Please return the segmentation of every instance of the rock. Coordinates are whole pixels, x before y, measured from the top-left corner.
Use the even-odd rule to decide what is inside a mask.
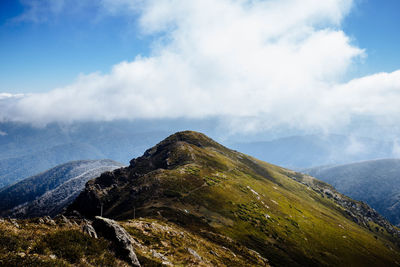
[[[219,254],[218,254],[212,250],[210,250],[210,254],[215,255],[213,256],[219,257]]]
[[[100,235],[109,240],[114,244],[117,254],[123,259],[127,261],[132,265],[137,267],[141,266],[134,251],[134,246],[135,242],[132,238],[126,231],[124,228],[119,225],[116,221],[98,216],[96,216],[92,224],[96,232]]]
[[[46,224],[54,226],[56,225],[55,221],[48,216],[45,216],[43,219]]]
[[[168,259],[162,254],[156,251],[151,249],[152,255],[155,259],[156,258],[160,259],[164,261],[168,261]]]
[[[192,255],[197,259],[201,261],[202,259],[200,255],[194,250],[190,248],[187,248],[188,252]]]
[[[44,224],[44,222],[43,218],[38,218],[37,222],[40,224]]]
[[[17,223],[16,219],[9,219],[9,222],[15,226],[16,228],[20,228],[19,224]]]
[[[95,230],[91,224],[87,222],[83,225],[82,229],[84,233],[89,235],[89,236],[97,239],[97,234]]]
[[[267,265],[268,261],[268,260],[260,255],[261,254],[256,251],[251,249],[248,249],[248,250],[250,253],[251,254],[263,262],[265,266]]]
[[[68,213],[69,217],[72,217],[76,219],[80,219],[84,217],[78,212],[79,211],[73,210]]]
[[[70,220],[66,217],[63,215],[57,215],[59,216],[55,216],[57,217],[55,218],[58,224],[64,224],[62,225],[72,226],[72,224]]]
[[[5,221],[5,220],[1,218],[0,219],[0,223],[6,222]]]

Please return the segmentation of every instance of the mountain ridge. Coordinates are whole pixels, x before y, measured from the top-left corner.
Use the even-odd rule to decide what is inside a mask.
[[[0,190],[0,215],[4,216],[21,217],[36,217],[48,215],[55,216],[65,207],[72,202],[84,187],[85,183],[89,180],[97,177],[103,172],[112,170],[123,166],[122,164],[111,160],[85,160],[73,161],[62,164],[52,168],[46,171],[25,179],[13,185],[11,185]]]
[[[336,187],[340,191],[347,195],[351,196],[352,198],[366,202],[394,224],[399,225],[400,221],[400,159],[380,159],[378,160],[373,160],[357,162],[349,164],[322,167],[318,167],[304,170],[305,172],[329,183]]]
[[[223,236],[234,240],[265,257],[274,265],[336,265],[341,264],[364,265],[371,262],[392,265],[396,261],[400,262],[398,245],[399,231],[364,203],[354,201],[338,192],[332,187],[309,176],[263,162],[239,152],[228,149],[202,134],[186,130],[170,136],[145,152],[141,157],[131,160],[130,166],[105,173],[87,183],[85,189],[68,208],[66,215],[79,213],[90,218],[99,214],[101,208],[105,216],[120,220],[127,220],[141,217],[169,221],[196,233],[206,232]]]

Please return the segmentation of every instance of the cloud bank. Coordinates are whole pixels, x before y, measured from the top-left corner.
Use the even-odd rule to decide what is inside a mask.
[[[138,56],[132,61],[117,63],[108,74],[94,73],[80,76],[70,85],[40,94],[34,94],[7,101],[0,98],[1,119],[28,122],[43,123],[62,121],[132,119],[191,118],[222,117],[233,127],[241,131],[263,130],[283,126],[301,129],[329,130],[344,127],[358,117],[368,117],[375,123],[399,123],[400,117],[400,87],[400,71],[389,73],[381,73],[344,82],[343,78],[348,70],[366,56],[366,52],[353,44],[351,39],[340,29],[341,23],[353,8],[353,0],[271,0],[267,1],[247,0],[201,0],[195,1],[177,0],[149,1],[101,0],[100,7],[102,13],[115,16],[122,14],[137,17],[142,34],[154,36],[153,50],[149,56]],[[60,11],[66,1],[57,1],[58,5],[50,10]]]

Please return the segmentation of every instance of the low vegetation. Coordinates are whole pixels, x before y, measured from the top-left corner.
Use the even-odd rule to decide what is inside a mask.
[[[75,225],[47,225],[36,220],[25,220],[17,222],[18,226],[8,221],[0,222],[0,266],[127,266],[127,264],[117,259],[112,251],[110,243],[102,238],[98,239],[92,238],[82,232],[79,226]]]

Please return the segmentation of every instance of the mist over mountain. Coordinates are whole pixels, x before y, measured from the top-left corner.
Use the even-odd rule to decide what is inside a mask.
[[[91,179],[95,178],[104,172],[113,170],[123,166],[122,164],[111,160],[81,160],[66,163],[55,167],[42,173],[36,175],[25,179],[13,185],[4,188],[0,190],[0,216],[23,217],[27,217],[54,216],[61,212],[62,209],[71,203],[84,187],[85,183]]]
[[[395,225],[400,225],[400,159],[383,159],[381,160],[367,161],[329,167],[318,167],[306,170],[304,171],[313,176],[334,186],[339,191],[357,200],[366,202],[384,216]]]
[[[16,182],[58,165],[72,160],[109,158],[127,164],[133,156],[138,156],[160,139],[164,138],[173,132],[190,128],[206,133],[222,143],[266,161],[286,167],[300,169],[323,165],[346,163],[381,158],[389,158],[399,154],[399,150],[396,142],[342,135],[305,135],[301,133],[287,137],[280,131],[276,132],[247,134],[241,133],[227,133],[227,128],[216,128],[217,119],[208,119],[190,120],[179,119],[175,120],[149,120],[97,122],[85,122],[62,124],[57,123],[36,126],[29,124],[10,122],[0,124],[0,188]]]
[[[29,124],[11,123],[0,123],[0,129],[3,133],[0,137],[0,188],[14,183],[28,177],[56,166],[73,160],[96,159],[111,158],[119,162],[128,163],[132,155],[139,155],[149,146],[154,145],[159,139],[168,135],[168,131],[155,127],[154,130],[150,124],[145,127],[139,123],[111,122],[100,122],[98,123],[81,123],[64,125],[58,124],[51,124],[44,126],[33,126]]]
[[[233,148],[268,162],[290,168],[300,169],[324,165],[340,164],[366,160],[385,158],[390,158],[398,155],[398,151],[396,151],[396,143],[392,141],[376,140],[377,139],[340,135],[318,135],[302,135],[279,138],[270,141],[246,142],[241,142],[230,144]]]

